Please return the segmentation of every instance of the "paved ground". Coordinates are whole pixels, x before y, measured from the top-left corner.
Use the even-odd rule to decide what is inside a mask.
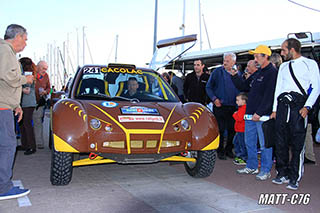
[[[4,201],[0,202],[0,213],[30,212],[34,213],[51,212],[176,212],[253,212],[260,210],[263,212],[278,212],[280,211],[270,206],[261,206],[257,205],[257,201],[241,194],[203,179],[196,179],[189,176],[182,169],[181,165],[171,166],[167,163],[136,165],[118,165],[114,164],[94,166],[79,167],[74,169],[72,182],[67,186],[51,186],[49,179],[50,157],[50,151],[48,149],[39,151],[35,154],[30,156],[24,156],[21,151],[18,153],[14,170],[14,179],[20,179],[23,185],[32,190],[28,197],[32,205],[30,206],[20,207],[16,199]]]
[[[319,187],[320,165],[307,165],[304,178],[297,193],[310,193],[311,198],[309,205],[291,205],[287,202],[283,205],[257,205],[260,193],[289,193],[288,197],[292,196],[292,192],[286,190],[284,185],[276,186],[269,181],[263,182],[256,181],[253,176],[239,175],[235,173],[237,166],[233,165],[231,160],[223,161],[217,160],[214,172],[210,177],[203,179],[196,179],[191,177],[185,172],[182,164],[170,165],[166,162],[155,164],[133,165],[125,165],[109,164],[74,168],[73,178],[70,184],[66,186],[52,186],[49,179],[50,169],[50,151],[47,147],[43,150],[38,150],[34,155],[26,156],[21,152],[17,153],[14,169],[14,180],[20,180],[23,186],[32,190],[28,196],[21,199],[16,199],[0,201],[0,213],[7,213],[78,212],[151,212],[197,212],[276,212],[317,212],[320,208],[320,192]],[[315,147],[317,156],[320,156],[320,146]],[[47,118],[44,125],[48,125]]]

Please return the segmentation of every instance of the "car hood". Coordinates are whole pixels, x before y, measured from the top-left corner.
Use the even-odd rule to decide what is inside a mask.
[[[182,119],[186,116],[183,109],[183,105],[179,102],[144,102],[134,103],[126,102],[118,101],[120,102],[108,101],[98,101],[94,100],[90,101],[86,100],[79,101],[85,110],[89,122],[94,118],[117,125],[121,127],[122,126],[127,129],[162,129],[165,125],[176,122]]]

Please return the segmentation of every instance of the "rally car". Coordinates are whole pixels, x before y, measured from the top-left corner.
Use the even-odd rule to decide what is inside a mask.
[[[219,145],[219,133],[217,123],[213,114],[203,105],[196,103],[181,103],[177,96],[168,83],[156,72],[148,68],[139,68],[134,65],[122,64],[110,64],[106,66],[96,65],[87,65],[78,69],[68,89],[68,93],[53,105],[51,116],[52,158],[50,179],[53,185],[66,185],[71,181],[73,167],[87,165],[110,163],[128,164],[133,163],[155,163],[161,161],[179,161],[184,162],[187,173],[194,177],[206,177],[210,175],[214,168],[216,157],[216,150]]]

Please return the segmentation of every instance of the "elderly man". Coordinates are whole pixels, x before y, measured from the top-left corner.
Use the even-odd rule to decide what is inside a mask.
[[[242,92],[249,92],[252,86],[252,84],[256,77],[258,73],[258,66],[255,60],[249,60],[247,63],[247,67],[243,77],[242,77],[238,74],[237,70],[233,70],[232,72],[232,76],[231,78],[233,83],[236,87],[238,89]]]
[[[217,120],[219,126],[220,138],[220,144],[218,150],[218,155],[219,159],[226,160],[226,156],[234,159],[233,148],[233,138],[235,134],[234,127],[234,120],[232,116],[236,109],[236,97],[239,93],[239,91],[232,82],[231,78],[231,74],[234,66],[236,62],[236,55],[233,53],[225,53],[223,59],[223,66],[216,69],[211,73],[209,80],[206,86],[206,92],[210,99],[214,104],[213,111]],[[224,134],[227,129],[227,143],[225,148],[224,146]]]
[[[19,25],[13,24],[7,27],[4,38],[6,40],[0,39],[0,119],[0,192],[0,200],[15,198],[27,195],[31,191],[28,189],[21,189],[18,187],[14,187],[11,180],[13,163],[17,144],[14,129],[14,124],[13,111],[15,111],[15,115],[19,115],[18,121],[22,120],[22,110],[19,104],[20,102],[22,91],[22,85],[27,83],[31,84],[33,81],[33,76],[22,76],[20,65],[16,57],[16,53],[20,52],[25,48],[27,39],[27,33],[25,28]]]
[[[264,45],[260,45],[254,50],[249,52],[250,54],[254,54],[255,62],[260,65],[260,69],[256,73],[256,77],[250,82],[251,86],[248,95],[248,99],[246,111],[246,114],[252,116],[252,120],[245,120],[245,142],[248,154],[247,164],[245,168],[237,170],[238,173],[243,174],[256,174],[256,180],[266,180],[271,177],[270,171],[272,167],[272,148],[265,148],[264,135],[262,129],[262,125],[263,121],[259,121],[262,116],[269,116],[272,112],[273,98],[277,74],[276,68],[270,63],[269,58],[271,55],[271,49]],[[259,172],[258,168],[257,145],[258,137],[261,151],[261,167]]]
[[[43,128],[43,124],[42,124],[44,113],[45,104],[45,100],[51,89],[49,78],[47,73],[46,72],[48,68],[48,64],[44,61],[40,61],[37,65],[37,73],[35,87],[36,98],[37,102],[37,106],[33,114],[34,130],[37,147],[39,149],[44,149]]]
[[[249,79],[251,75],[252,76],[258,69],[257,64],[254,60],[249,60],[247,63],[247,67],[245,73],[244,72],[244,77],[245,79]]]
[[[287,62],[280,65],[278,77],[274,96],[273,111],[271,117],[276,118],[275,126],[276,136],[275,145],[277,177],[271,181],[276,184],[288,183],[287,189],[296,190],[298,189],[298,185],[303,173],[304,144],[306,133],[307,119],[307,115],[319,95],[320,89],[320,84],[319,69],[315,61],[304,57],[301,54],[301,44],[297,39],[289,38],[282,43],[281,50],[281,54]],[[291,160],[289,163],[289,144],[291,148],[292,153]],[[309,88],[311,84],[312,90],[309,96],[307,96],[307,91]]]

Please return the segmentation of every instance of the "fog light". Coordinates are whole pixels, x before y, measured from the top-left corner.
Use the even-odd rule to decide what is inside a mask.
[[[93,143],[91,143],[90,146],[91,149],[94,149],[95,148],[95,144]]]
[[[164,140],[161,145],[161,147],[167,147],[167,148],[171,147],[175,147],[180,146],[180,141],[168,141]]]
[[[147,143],[146,147],[147,145],[147,148],[155,148],[157,144],[157,140],[148,140]]]
[[[126,147],[124,145],[124,141],[114,141],[110,142],[103,142],[103,146],[102,144],[103,147],[112,148],[122,148]]]
[[[187,142],[187,146],[190,147],[192,146],[191,142]]]

